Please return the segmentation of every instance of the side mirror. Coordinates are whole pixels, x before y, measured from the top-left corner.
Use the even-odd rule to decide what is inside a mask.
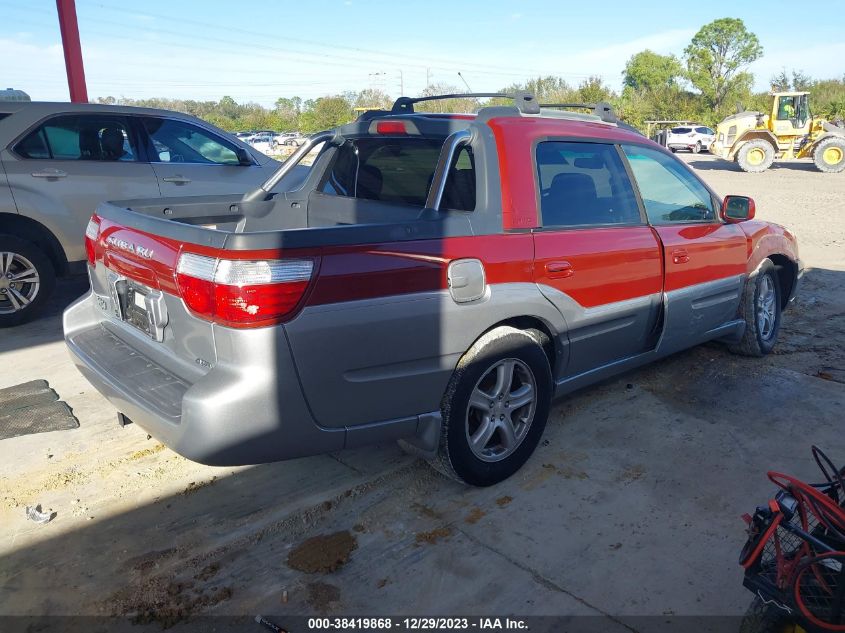
[[[236,149],[236,153],[240,166],[250,166],[254,164],[254,161],[248,151],[243,148],[239,147]]]
[[[730,195],[725,197],[722,203],[720,214],[721,219],[728,223],[736,223],[753,219],[755,215],[756,207],[754,200],[750,197],[734,195]]]

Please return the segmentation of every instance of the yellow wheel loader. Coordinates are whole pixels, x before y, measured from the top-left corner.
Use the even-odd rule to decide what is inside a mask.
[[[733,160],[746,172],[756,173],[766,171],[776,159],[794,159],[811,158],[819,170],[830,173],[842,172],[845,168],[845,130],[810,114],[809,92],[773,92],[770,113],[745,111],[728,117],[718,124],[715,139],[709,149],[711,154],[727,160]]]

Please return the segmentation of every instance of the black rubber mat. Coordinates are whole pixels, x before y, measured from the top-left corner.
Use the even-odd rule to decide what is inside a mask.
[[[35,380],[0,390],[0,415],[4,415],[14,410],[44,403],[53,402],[59,399],[57,394],[49,385],[46,380]]]
[[[79,424],[68,405],[58,399],[56,392],[43,380],[36,380],[0,390],[0,440],[18,436],[51,431],[77,428]]]

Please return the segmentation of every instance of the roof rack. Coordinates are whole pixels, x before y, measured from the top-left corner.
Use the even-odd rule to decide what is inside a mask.
[[[618,123],[618,119],[611,105],[606,102],[599,102],[595,103],[544,103],[540,104],[540,108],[579,108],[591,110],[594,115],[599,117],[603,121],[610,123]]]
[[[399,97],[394,103],[390,111],[393,114],[409,114],[414,112],[414,104],[422,102],[452,99],[471,98],[499,98],[512,99],[516,107],[522,112],[528,114],[535,114],[539,113],[539,107],[534,96],[530,93],[526,92],[517,92],[513,93],[460,93],[415,97]]]

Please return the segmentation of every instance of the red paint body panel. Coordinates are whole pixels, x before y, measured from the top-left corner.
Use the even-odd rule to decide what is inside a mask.
[[[745,273],[747,269],[747,249],[746,236],[737,224],[696,224],[694,225],[663,225],[653,228],[662,240],[665,256],[666,277],[664,285],[667,292],[680,289],[689,286]]]
[[[759,266],[762,260],[774,254],[784,255],[794,262],[799,262],[799,253],[796,240],[793,234],[783,227],[777,224],[754,219],[736,224],[747,237],[747,257],[746,272],[750,274]]]
[[[662,290],[662,259],[659,242],[649,226],[549,231],[534,233],[536,253],[534,269],[535,281],[555,288],[568,295],[584,307],[592,307],[658,293]],[[571,274],[561,279],[548,270],[549,264],[562,261],[571,264]]]
[[[658,146],[638,135],[623,129],[601,123],[584,122],[562,119],[523,117],[502,117],[491,119],[488,124],[492,130],[497,143],[503,203],[502,215],[504,230],[534,228],[539,227],[539,215],[537,206],[535,169],[533,149],[536,140],[551,137],[564,137],[574,140],[582,139],[605,140],[610,143],[648,143]]]
[[[450,261],[463,258],[477,258],[484,263],[488,283],[530,281],[532,277],[533,241],[531,234],[505,234],[499,235],[448,238],[444,239],[343,247],[323,248],[320,274],[307,305],[316,305],[420,292],[436,291],[447,288],[447,269]]]

